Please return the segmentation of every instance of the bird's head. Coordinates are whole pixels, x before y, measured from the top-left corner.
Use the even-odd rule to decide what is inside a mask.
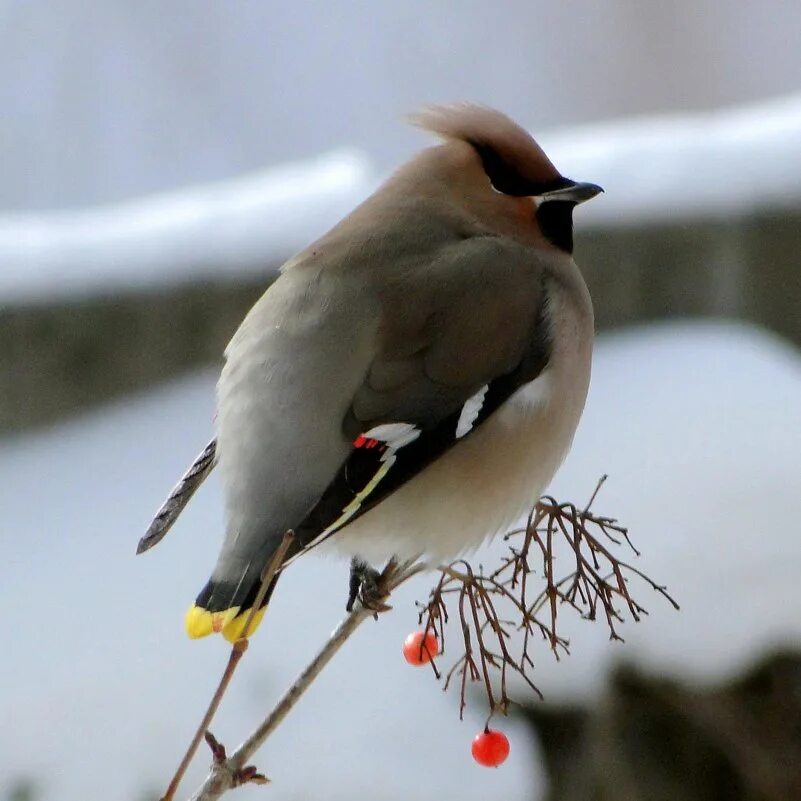
[[[469,104],[426,107],[409,118],[413,124],[435,133],[445,140],[445,144],[426,152],[416,167],[431,170],[429,176],[448,188],[452,200],[465,207],[491,229],[530,241],[539,239],[569,254],[573,248],[573,208],[603,191],[601,187],[591,183],[578,182],[562,176],[530,134],[504,114],[484,106]]]

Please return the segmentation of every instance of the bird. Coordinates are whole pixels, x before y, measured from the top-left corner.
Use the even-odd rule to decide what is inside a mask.
[[[542,495],[570,448],[588,393],[594,332],[593,306],[586,284],[573,258],[573,208],[604,191],[598,185],[564,178],[530,134],[506,115],[487,106],[466,103],[422,108],[410,121],[440,139],[398,168],[374,193],[320,238],[286,262],[231,338],[217,387],[216,461],[222,475],[227,529],[215,568],[186,616],[186,631],[193,639],[217,632],[232,642],[256,629],[281,572],[274,577],[259,609],[254,609],[265,569],[289,530],[295,533],[283,565],[323,544],[368,565],[391,559],[419,559],[431,566],[464,554],[517,521]]]

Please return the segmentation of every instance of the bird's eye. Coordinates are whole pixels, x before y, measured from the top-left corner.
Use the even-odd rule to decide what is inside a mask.
[[[525,176],[495,149],[486,144],[471,142],[481,160],[484,169],[494,190],[500,193],[515,197],[539,197],[547,193],[571,185],[570,180],[560,177],[544,182],[535,182]],[[543,235],[555,246],[568,253],[573,252],[573,226],[572,213],[575,203],[564,200],[544,201],[537,207],[536,218]]]
[[[482,162],[483,168],[488,177],[493,188],[500,193],[517,197],[533,197],[571,185],[570,181],[562,177],[558,177],[547,181],[535,181],[528,177],[514,164],[491,146],[481,143],[471,142]]]
[[[481,159],[484,170],[488,177],[492,186],[496,191],[510,196],[523,197],[531,196],[536,193],[531,191],[533,187],[532,182],[524,176],[512,165],[506,160],[493,148],[487,145],[471,142]]]

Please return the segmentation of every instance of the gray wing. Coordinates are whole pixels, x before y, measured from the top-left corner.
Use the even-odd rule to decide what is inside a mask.
[[[482,422],[506,398],[547,363],[547,337],[542,337],[543,272],[533,252],[511,240],[477,236],[424,253],[387,258],[358,256],[345,266],[341,258],[323,268],[312,258],[298,262],[279,279],[246,318],[229,347],[220,386],[218,457],[225,487],[228,529],[216,568],[196,602],[201,614],[246,609],[256,596],[261,572],[289,528],[297,535],[290,558],[322,540],[386,497]]]
[[[307,547],[318,543],[383,500],[482,423],[518,388],[535,377],[547,366],[550,343],[544,311],[543,274],[534,254],[511,241],[490,237],[468,240],[443,252],[439,260],[424,270],[381,283],[382,322],[377,350],[355,395],[343,423],[353,448],[314,508],[296,528],[301,544]]]

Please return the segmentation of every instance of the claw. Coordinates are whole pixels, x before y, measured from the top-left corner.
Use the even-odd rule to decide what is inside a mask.
[[[346,606],[346,611],[352,611],[355,601],[358,599],[364,608],[374,612],[377,618],[378,613],[389,611],[392,607],[383,602],[385,595],[380,586],[381,574],[361,559],[354,557],[351,562],[349,585],[349,594]]]

